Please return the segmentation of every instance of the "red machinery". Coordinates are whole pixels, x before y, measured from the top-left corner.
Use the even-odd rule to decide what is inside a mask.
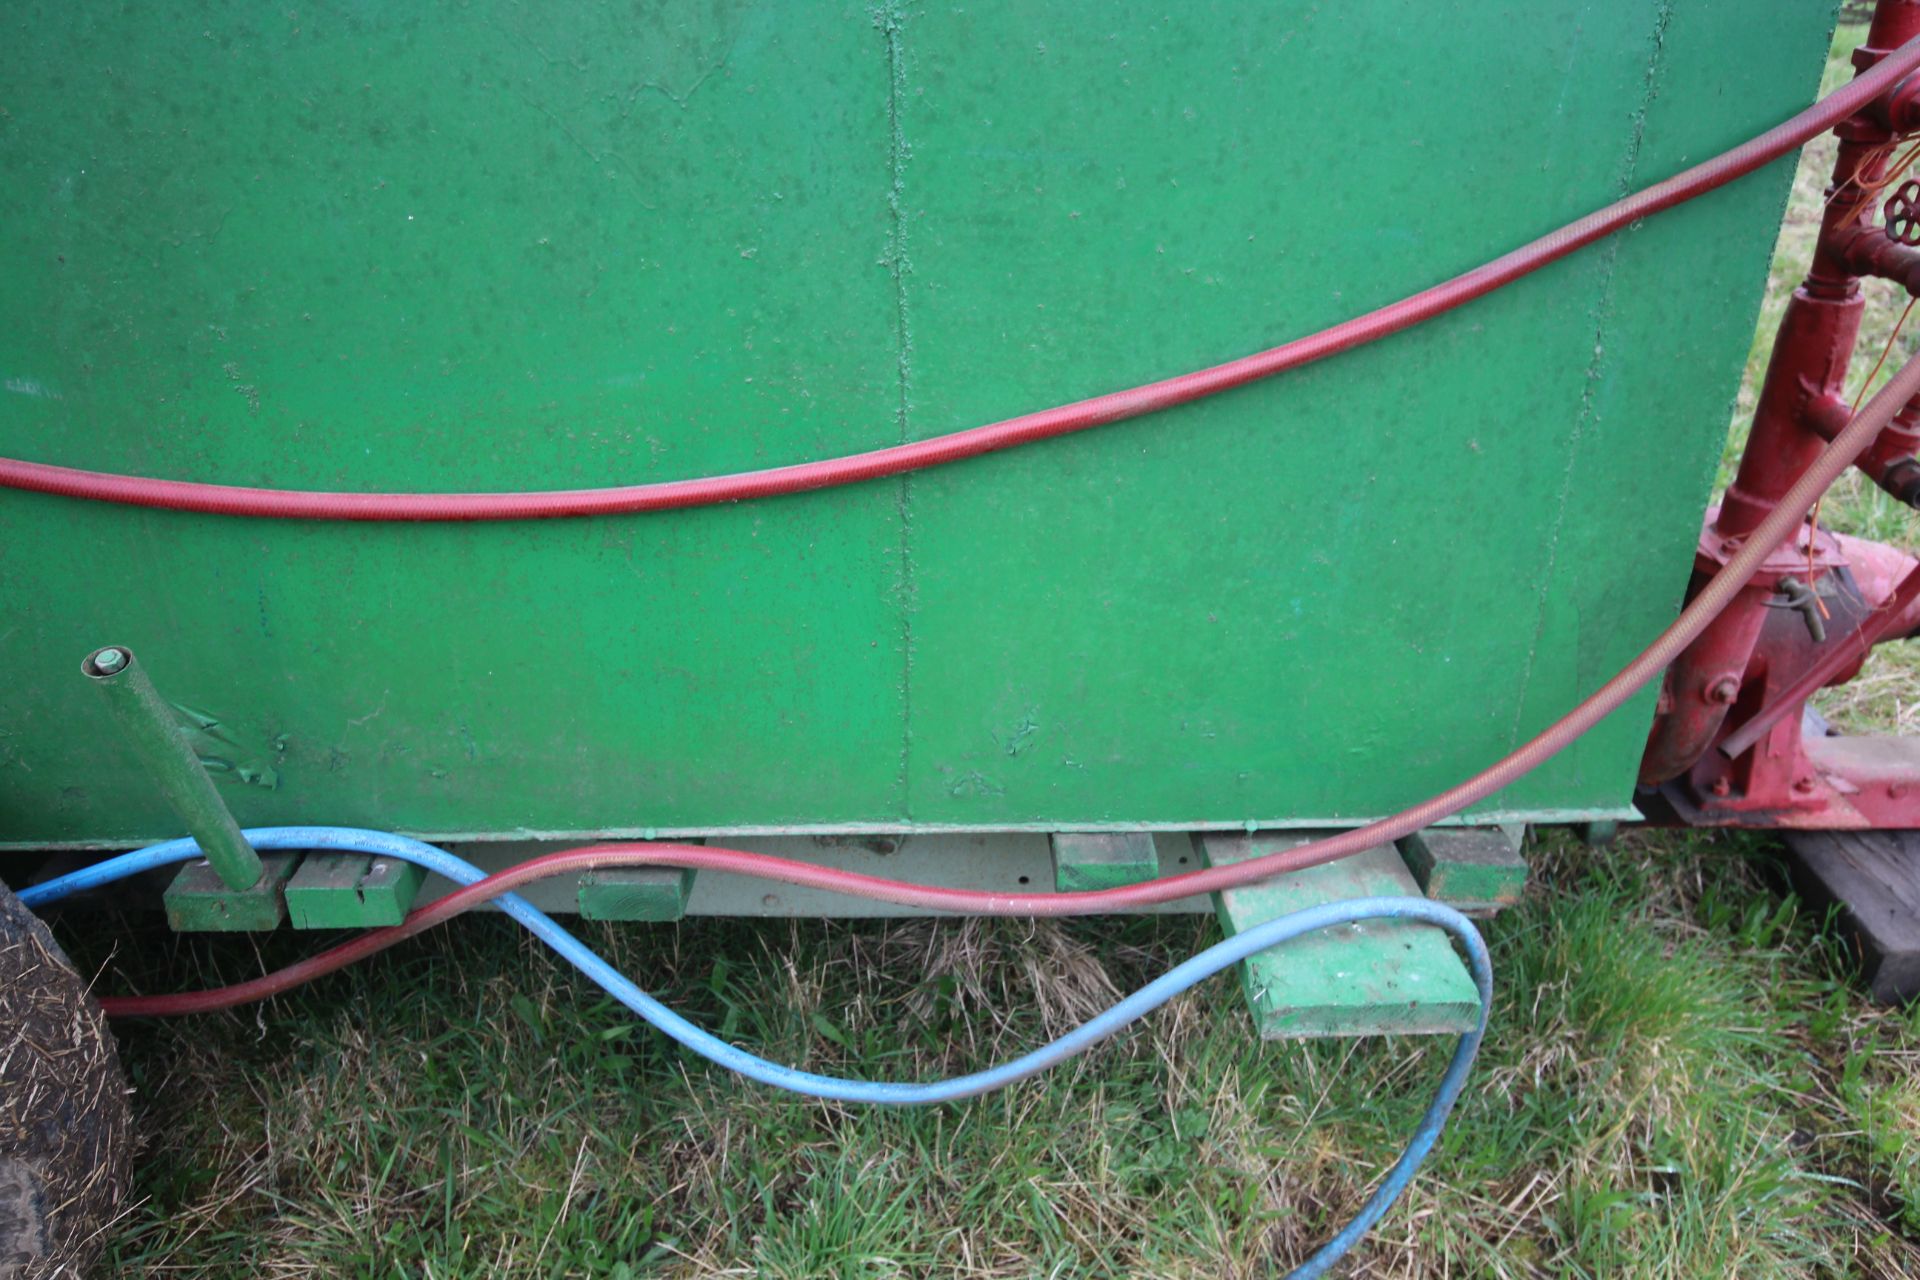
[[[1909,637],[1920,627],[1920,564],[1894,547],[1824,531],[1811,522],[1771,556],[1739,595],[1667,671],[1640,778],[1660,790],[1647,806],[1657,815],[1692,825],[1818,828],[1920,828],[1920,741],[1900,737],[1828,735],[1804,714],[1810,694],[1856,677],[1875,643]],[[1840,144],[1811,270],[1791,298],[1781,325],[1738,474],[1719,507],[1709,510],[1697,550],[1691,596],[1738,550],[1853,411],[1843,393],[1865,303],[1861,280],[1875,276],[1920,291],[1920,181],[1887,182],[1905,136],[1920,124],[1920,78],[1909,77],[1890,94],[1837,128]],[[1910,402],[1855,465],[1904,504],[1920,504],[1920,408]],[[1854,64],[1863,71],[1920,32],[1920,3],[1882,0]],[[1874,217],[1884,198],[1884,223]]]

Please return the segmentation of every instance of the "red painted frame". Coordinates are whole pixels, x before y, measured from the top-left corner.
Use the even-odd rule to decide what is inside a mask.
[[[1740,597],[1668,668],[1641,771],[1644,806],[1653,817],[1699,825],[1920,829],[1920,739],[1832,735],[1806,725],[1805,701],[1814,690],[1855,678],[1873,644],[1920,631],[1920,563],[1896,548],[1808,526],[1772,555]],[[1783,317],[1736,478],[1719,507],[1709,510],[1696,554],[1690,598],[1757,527],[1851,414],[1844,388],[1864,306],[1861,278],[1884,277],[1920,295],[1920,250],[1897,244],[1874,217],[1893,145],[1920,128],[1920,76],[1910,76],[1875,106],[1836,128],[1840,145],[1812,265]],[[1897,416],[1857,465],[1882,488],[1909,505],[1920,506],[1920,405],[1918,400]],[[1879,0],[1867,41],[1853,56],[1861,72],[1920,33],[1920,0]]]

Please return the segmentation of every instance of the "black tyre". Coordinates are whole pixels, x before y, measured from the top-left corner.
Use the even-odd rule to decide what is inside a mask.
[[[128,1184],[130,1121],[126,1080],[102,1012],[42,922],[0,885],[0,1280],[80,1280],[97,1261]]]

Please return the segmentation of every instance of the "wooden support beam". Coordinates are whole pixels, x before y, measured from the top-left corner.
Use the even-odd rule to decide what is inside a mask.
[[[196,860],[184,866],[164,892],[163,901],[170,926],[177,931],[271,931],[285,918],[284,888],[301,855],[290,851],[261,854],[262,873],[255,885],[239,890],[229,889],[206,860]]]
[[[662,867],[591,870],[580,877],[577,893],[577,904],[580,916],[591,920],[669,922],[683,918],[695,876],[692,869]]]
[[[1920,997],[1920,833],[1905,831],[1788,831],[1782,833],[1790,855],[1789,868],[1795,888],[1817,912],[1837,908],[1835,922],[1858,958],[1870,998],[1882,1004],[1902,1004]]]
[[[1159,876],[1159,864],[1153,834],[1146,832],[1112,834],[1056,833],[1050,837],[1056,890],[1062,892],[1105,889],[1130,885],[1154,879]]]
[[[1489,914],[1520,902],[1529,869],[1522,852],[1526,825],[1518,823],[1495,827],[1433,827],[1399,841],[1399,851],[1425,895],[1471,914]]]
[[[1615,820],[1595,820],[1576,824],[1575,829],[1576,836],[1584,843],[1591,847],[1605,847],[1614,843],[1620,834],[1620,823]]]
[[[382,927],[400,923],[411,907],[425,875],[419,866],[394,858],[345,853],[309,854],[286,885],[285,898],[290,923],[298,929]]]
[[[1326,930],[1249,958],[1241,965],[1244,991],[1260,1036],[1267,1039],[1391,1033],[1414,1034],[1462,1033],[1478,1023],[1479,996],[1447,933],[1435,926],[1379,919]],[[1329,902],[1376,896],[1421,896],[1409,871],[1392,846],[1380,846],[1355,856],[1215,894],[1216,913],[1228,935],[1293,911]],[[1290,832],[1196,834],[1195,847],[1207,865],[1227,865],[1296,846],[1322,833]]]

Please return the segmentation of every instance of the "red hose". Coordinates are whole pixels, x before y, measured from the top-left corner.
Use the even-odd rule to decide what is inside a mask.
[[[366,934],[276,973],[218,990],[149,997],[107,997],[101,1002],[109,1015],[158,1015],[207,1011],[266,998],[377,952],[500,894],[545,876],[615,866],[671,866],[737,873],[916,907],[984,915],[1067,916],[1135,909],[1230,887],[1340,858],[1408,835],[1456,813],[1516,780],[1561,750],[1614,710],[1677,657],[1726,606],[1803,519],[1813,503],[1872,443],[1898,410],[1920,393],[1920,355],[1909,360],[1816,458],[1752,535],[1659,638],[1601,688],[1517,751],[1458,785],[1394,816],[1261,858],[1107,890],[1044,894],[1001,894],[910,884],[743,851],[677,844],[608,844],[555,853],[503,870],[412,912],[402,924]]]
[[[67,495],[228,514],[371,519],[482,519],[654,510],[784,493],[883,476],[1118,420],[1208,395],[1371,341],[1469,301],[1649,213],[1659,211],[1751,171],[1857,111],[1920,61],[1918,39],[1819,104],[1755,140],[1440,286],[1307,338],[1209,370],[948,436],[862,455],[750,474],[609,490],[509,495],[307,494],[116,477],[15,462],[0,462],[0,483]],[[1059,894],[1003,895],[908,884],[746,852],[687,845],[606,845],[556,853],[503,871],[418,909],[399,926],[371,932],[274,974],[217,990],[152,997],[106,997],[102,1004],[111,1015],[156,1015],[214,1010],[271,996],[375,953],[493,897],[538,878],[597,867],[651,865],[728,871],[925,908],[995,915],[1059,916],[1131,909],[1225,888],[1332,860],[1405,836],[1481,800],[1540,765],[1617,708],[1693,641],[1802,519],[1817,496],[1865,451],[1897,410],[1920,391],[1920,358],[1907,363],[1820,455],[1752,536],[1667,630],[1613,679],[1524,746],[1468,780],[1397,815],[1266,857],[1109,890]]]
[[[1717,188],[1789,152],[1861,110],[1920,64],[1920,38],[1901,46],[1840,90],[1758,137],[1454,278],[1382,308],[1266,351],[1149,384],[967,430],[859,454],[745,473],[612,488],[538,492],[457,494],[311,492],[228,486],[103,473],[0,458],[0,486],[131,505],[227,515],[311,519],[442,521],[544,518],[658,511],[746,500],[849,484],[926,468],[1126,419],[1197,400],[1363,345],[1463,305],[1642,218]]]

